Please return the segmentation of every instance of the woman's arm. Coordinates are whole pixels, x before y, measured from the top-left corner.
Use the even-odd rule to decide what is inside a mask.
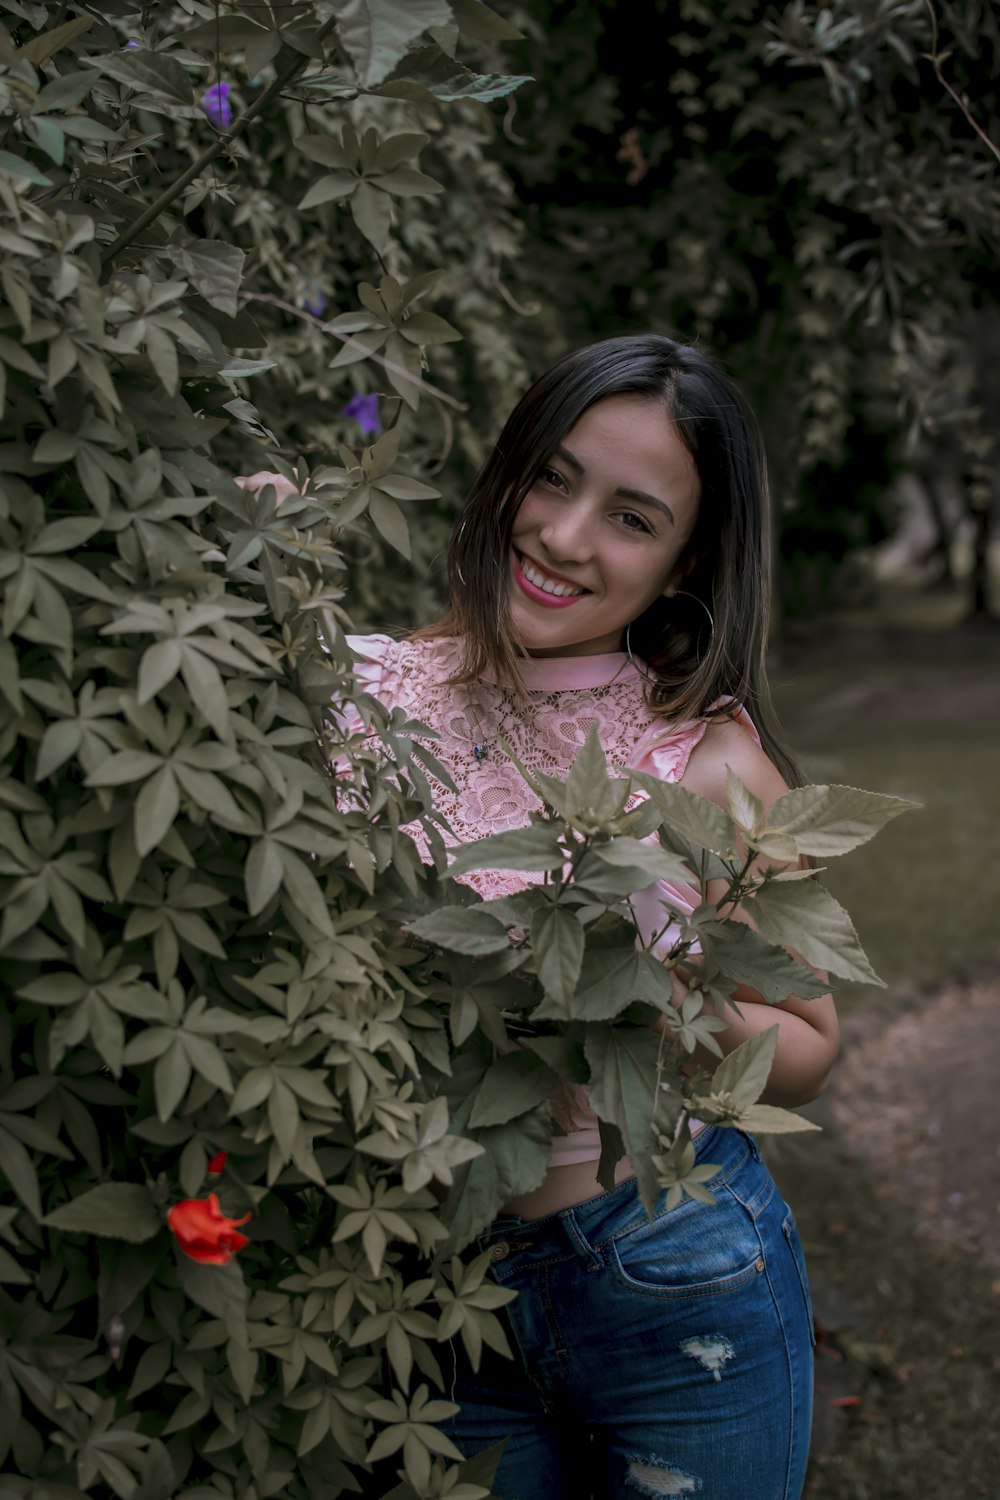
[[[793,996],[776,1005],[766,1003],[758,992],[742,985],[733,996],[742,1009],[741,1017],[707,999],[706,1009],[731,1023],[715,1036],[725,1055],[756,1034],[778,1024],[777,1050],[762,1102],[791,1108],[809,1102],[823,1091],[839,1050],[839,1027],[832,994],[805,1001]],[[788,789],[778,770],[751,737],[735,721],[714,721],[692,753],[681,784],[688,790],[726,807],[726,772],[730,769],[762,803],[766,811]],[[699,1046],[693,1059],[710,1070],[717,1064],[717,1059]],[[727,886],[720,881],[708,884],[707,900],[719,901]],[[745,908],[727,910],[726,917],[753,925],[752,918]],[[754,866],[772,863],[760,860]]]

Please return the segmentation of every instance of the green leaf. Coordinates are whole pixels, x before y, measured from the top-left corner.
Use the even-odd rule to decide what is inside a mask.
[[[458,846],[454,851],[448,874],[454,877],[478,869],[512,869],[528,872],[558,870],[566,863],[566,853],[559,842],[559,831],[554,825],[538,823],[527,827],[489,836],[470,844]]]
[[[667,783],[647,773],[630,771],[631,779],[647,793],[657,806],[665,823],[680,834],[686,841],[721,857],[732,857],[735,852],[735,831],[731,820],[726,811],[712,801],[694,794],[676,783]]]
[[[160,844],[176,818],[180,806],[177,782],[170,765],[163,765],[143,786],[136,800],[134,814],[134,838],[136,849],[140,856],[145,856]]]
[[[122,785],[150,777],[164,764],[160,756],[136,750],[127,750],[113,754],[105,764],[85,777],[85,785],[93,787]]]
[[[142,704],[149,701],[174,679],[180,669],[182,661],[182,650],[179,642],[173,638],[157,641],[146,650],[140,663],[138,678],[138,702]]]
[[[194,703],[206,722],[222,740],[229,734],[228,702],[224,682],[214,661],[189,643],[183,651],[181,675]]]
[[[47,1226],[67,1232],[82,1233],[138,1243],[153,1239],[162,1229],[160,1215],[149,1191],[145,1186],[127,1183],[104,1183],[84,1193],[70,1202],[49,1213],[42,1221]]]
[[[327,904],[317,880],[305,863],[287,847],[281,849],[284,887],[292,901],[318,930],[330,937],[334,936]]]
[[[280,888],[283,874],[282,860],[274,841],[265,837],[255,841],[246,862],[244,877],[250,914],[255,916],[264,909]]]
[[[776,947],[744,923],[733,921],[709,921],[701,925],[703,947],[710,958],[727,977],[756,991],[769,1003],[778,1003],[793,995],[803,999],[817,998],[827,992],[829,986],[788,954],[783,947]]]
[[[637,997],[641,958],[632,944],[626,947],[592,949],[585,952],[579,984],[571,1005],[573,1017],[592,1021],[609,1020],[618,1014]],[[535,1011],[540,1018],[557,1018],[559,1013],[547,998]]]
[[[409,532],[407,522],[403,513],[398,505],[386,495],[373,488],[370,494],[369,513],[376,528],[382,537],[408,560],[411,556]]]
[[[187,1297],[211,1315],[223,1321],[230,1335],[241,1344],[246,1344],[246,1325],[247,1291],[239,1261],[234,1259],[224,1265],[201,1264],[180,1253],[177,1259],[177,1270],[181,1286]]]
[[[350,56],[363,86],[370,88],[380,83],[409,50],[413,41],[429,28],[448,25],[453,18],[448,0],[337,0],[338,40]]]
[[[190,1083],[192,1071],[191,1062],[180,1038],[176,1037],[156,1061],[153,1076],[158,1118],[165,1122],[171,1118],[184,1096]]]
[[[660,1040],[650,1029],[602,1025],[588,1025],[585,1048],[591,1074],[588,1092],[591,1104],[598,1115],[618,1127],[635,1171],[641,1198],[648,1213],[652,1213],[659,1191],[655,1169],[651,1163],[656,1144],[652,1131],[652,1123],[656,1102]]]
[[[77,752],[83,737],[83,731],[78,721],[73,719],[58,720],[48,726],[39,746],[35,777],[37,782],[45,779],[61,766]]]
[[[374,179],[379,189],[392,195],[404,198],[435,195],[445,190],[442,184],[418,170],[406,166],[397,168]],[[404,336],[417,343],[440,343],[461,339],[461,335],[440,319],[429,313],[423,315],[441,326],[446,332],[433,334],[424,340],[420,338],[417,329],[410,327],[412,320],[407,320],[401,330]]]
[[[298,211],[305,211],[332,201],[339,201],[353,194],[359,186],[361,180],[356,174],[341,170],[326,175],[313,184],[303,196],[297,206]]]
[[[32,1277],[23,1269],[6,1249],[0,1246],[0,1284],[11,1285],[32,1285]]]
[[[93,70],[86,70],[55,77],[40,90],[36,105],[47,110],[65,110],[74,108],[82,103],[93,91],[95,82]]]
[[[391,206],[387,195],[363,180],[350,200],[350,210],[359,230],[380,255],[384,255],[388,249],[391,220]]]
[[[846,786],[829,785],[796,788],[780,796],[772,807],[765,826],[765,832],[793,838],[800,854],[826,858],[838,856],[866,842],[889,821],[921,804]]]
[[[730,1094],[737,1104],[745,1108],[755,1103],[765,1089],[775,1054],[779,1031],[777,1023],[745,1041],[728,1054],[715,1070],[710,1084],[711,1094]]]
[[[726,795],[728,810],[736,826],[746,834],[754,831],[763,817],[763,805],[727,765],[726,776]]]
[[[0,171],[6,175],[15,178],[22,178],[37,185],[44,187],[53,187],[52,180],[31,163],[11,152],[6,150],[0,150]]]
[[[609,820],[619,813],[626,799],[627,783],[612,779],[608,773],[607,764],[598,732],[595,727],[589,733],[584,745],[575,757],[565,782],[567,814],[571,820],[585,821],[596,826]]]
[[[427,941],[453,951],[477,956],[506,950],[510,946],[506,930],[495,918],[472,907],[447,907],[409,923],[407,930]]]
[[[30,1155],[22,1143],[0,1126],[0,1174],[5,1177],[16,1194],[36,1219],[41,1219],[41,1207],[39,1185],[36,1169]]]
[[[191,77],[179,61],[162,53],[154,53],[141,48],[129,48],[119,52],[88,58],[88,62],[99,69],[102,75],[176,104],[191,106],[195,102]]]
[[[448,1198],[443,1216],[449,1227],[448,1249],[460,1252],[495,1218],[501,1206],[513,1197],[539,1187],[546,1176],[552,1137],[552,1123],[547,1101],[507,1124],[481,1128],[475,1133],[485,1153],[474,1159]]]
[[[740,1128],[755,1133],[789,1133],[821,1130],[820,1125],[790,1110],[774,1106],[755,1103],[741,1113],[739,1124]]]
[[[236,318],[238,311],[238,297],[246,252],[221,240],[192,240],[182,246],[170,249],[169,255],[209,304],[228,316]]]
[[[531,75],[484,75],[473,72],[436,46],[430,46],[410,52],[374,92],[390,97],[421,102],[435,102],[448,103],[463,99],[474,99],[487,103],[506,96],[522,85],[533,81]]]
[[[95,18],[90,15],[73,19],[31,38],[18,50],[17,57],[37,65],[46,61],[60,50],[71,45],[76,39],[84,34],[94,24]]]
[[[474,1128],[501,1125],[526,1113],[548,1099],[556,1082],[556,1075],[534,1054],[516,1051],[500,1057],[487,1071],[477,1091],[469,1123]]]
[[[472,41],[512,41],[523,40],[525,35],[480,0],[451,0],[451,7],[462,37]]]
[[[849,915],[828,891],[813,880],[792,882],[767,881],[746,901],[747,908],[761,934],[770,941],[795,949],[808,963],[846,980],[885,986],[873,970],[861,946]]]
[[[546,992],[568,1014],[580,975],[584,952],[585,933],[577,917],[565,907],[552,906],[541,911],[531,926],[531,941],[539,978]]]

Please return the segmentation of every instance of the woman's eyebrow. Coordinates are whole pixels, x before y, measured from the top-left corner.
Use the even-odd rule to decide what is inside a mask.
[[[673,512],[666,502],[645,492],[619,486],[614,493],[623,498],[630,499],[647,504],[663,512],[672,524],[676,524]],[[581,476],[585,473],[584,467],[576,457],[562,445],[557,445],[553,451],[555,455],[561,458]]]

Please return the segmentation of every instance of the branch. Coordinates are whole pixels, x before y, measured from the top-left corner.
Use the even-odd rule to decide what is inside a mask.
[[[932,0],[926,0],[932,23],[932,52],[924,55],[931,63],[940,84],[960,108],[966,120],[1000,162],[1000,148],[974,118],[970,110],[965,96],[960,96],[956,90],[944,77],[941,65],[942,57],[938,49],[939,36],[937,19]]]
[[[293,52],[283,68],[279,70],[273,82],[233,123],[227,130],[220,132],[218,137],[139,217],[101,256],[102,270],[106,269],[118,254],[138,237],[229,144],[236,140],[277,94],[281,92],[295,76],[307,66],[310,59]],[[317,32],[316,41],[321,42],[336,28],[337,20],[333,18]]]
[[[322,332],[331,334],[346,343],[364,351],[365,357],[400,375],[426,393],[459,411],[466,411],[469,406],[429,382],[413,375],[403,366],[364,345],[362,341],[333,327],[330,322],[318,322],[315,316],[272,294],[245,292],[241,294],[243,301],[261,302],[276,306],[287,313],[311,324]]]

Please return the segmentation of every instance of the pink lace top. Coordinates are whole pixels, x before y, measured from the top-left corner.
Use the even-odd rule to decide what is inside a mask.
[[[679,781],[708,724],[704,718],[674,725],[651,713],[644,702],[644,678],[624,653],[528,659],[521,665],[528,703],[489,681],[453,687],[446,683],[459,664],[459,645],[453,638],[398,642],[385,635],[349,636],[359,684],[388,708],[396,707],[438,731],[430,747],[452,777],[457,793],[432,780],[436,805],[461,843],[525,825],[538,802],[498,742],[507,742],[526,768],[564,776],[592,728],[596,727],[609,764],[633,767],[670,782]],[[553,1138],[551,1166],[599,1159],[599,1131],[584,1088],[565,1085],[550,1101],[554,1120],[566,1134]],[[699,893],[688,885],[657,883],[632,898],[637,924],[646,941],[664,925],[664,896],[682,912],[692,911]],[[507,895],[543,878],[541,873],[485,870],[460,877],[486,899]],[[429,863],[430,856],[423,830],[416,823],[406,828]],[[668,928],[651,951],[667,953],[674,939]],[[755,729],[744,710],[738,709],[735,718],[760,743]],[[360,716],[347,719],[349,733],[362,730]]]

